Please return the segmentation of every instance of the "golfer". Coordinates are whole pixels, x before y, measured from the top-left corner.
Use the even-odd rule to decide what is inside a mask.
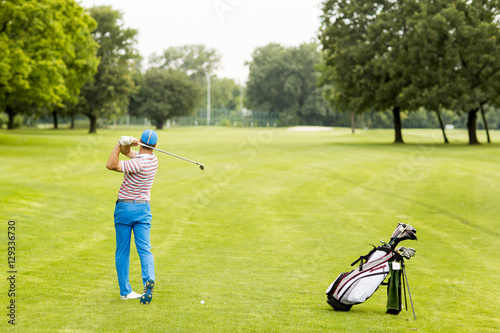
[[[150,192],[158,166],[157,158],[151,149],[141,146],[139,152],[129,149],[139,145],[139,139],[127,136],[122,136],[111,153],[107,162],[106,167],[110,170],[124,173],[123,182],[119,190],[114,213],[114,219],[116,235],[116,244],[115,261],[120,291],[120,299],[140,299],[140,303],[147,304],[151,303],[155,277],[154,260],[151,252],[150,233],[152,216],[150,206]],[[131,234],[133,230],[137,251],[140,258],[144,291],[142,295],[133,291],[129,282],[129,261]],[[140,142],[155,147],[158,137],[155,131],[148,129],[142,133]],[[131,159],[124,161],[119,161],[119,152]]]

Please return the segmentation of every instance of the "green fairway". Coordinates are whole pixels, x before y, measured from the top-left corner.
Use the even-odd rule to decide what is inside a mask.
[[[500,328],[500,266],[496,257],[500,252],[499,198],[500,185],[500,132],[491,132],[493,143],[468,147],[466,130],[447,131],[451,144],[444,146],[440,130],[403,130],[406,145],[394,145],[392,130],[359,131],[353,136],[348,129],[317,132],[297,132],[279,128],[189,128],[159,131],[159,148],[204,164],[205,172],[194,165],[158,152],[159,165],[152,191],[152,250],[155,259],[156,281],[153,303],[143,307],[137,300],[120,301],[114,261],[115,235],[113,220],[114,206],[123,175],[105,169],[106,160],[121,134],[139,137],[143,130],[102,130],[90,136],[84,130],[0,130],[0,167],[3,276],[0,286],[1,330],[8,328],[9,284],[7,244],[8,220],[15,220],[16,246],[16,330],[22,332],[413,332],[498,332]],[[345,313],[334,312],[326,302],[325,290],[339,273],[352,270],[350,264],[382,240],[388,241],[398,222],[411,223],[417,230],[418,241],[404,241],[401,245],[416,248],[416,256],[406,263],[417,318],[414,322],[411,307],[397,316],[385,316],[386,286],[382,286],[370,299]],[[142,292],[139,258],[132,245],[130,281],[134,291]],[[484,132],[478,131],[479,140],[485,141]]]

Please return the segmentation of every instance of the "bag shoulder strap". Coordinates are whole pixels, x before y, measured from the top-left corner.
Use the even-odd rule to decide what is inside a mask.
[[[359,262],[360,262],[360,264],[359,266],[361,271],[364,263],[365,262],[366,262],[377,249],[374,245],[370,245],[374,247],[373,248],[368,254],[364,256],[360,256],[357,260],[352,263],[351,266],[353,266]]]

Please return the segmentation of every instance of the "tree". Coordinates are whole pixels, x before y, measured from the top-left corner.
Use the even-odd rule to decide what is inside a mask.
[[[421,106],[430,107],[421,100],[409,100],[403,93],[418,75],[422,72],[422,68],[412,63],[411,52],[412,43],[409,37],[415,30],[415,24],[422,20],[421,9],[425,1],[406,0],[402,1],[384,1],[348,2],[332,0],[325,3],[320,37],[323,45],[325,64],[322,68],[322,79],[320,83],[332,90],[333,102],[342,107],[358,113],[374,110],[382,111],[392,109],[395,133],[395,143],[403,143],[401,114],[402,110],[417,111]],[[439,112],[439,106],[433,109]],[[436,99],[430,100],[439,104]]]
[[[90,36],[90,32],[95,26],[95,21],[85,13],[82,7],[72,0],[56,0],[36,1],[13,0],[0,2],[0,110],[8,112],[9,118],[8,128],[12,129],[14,125],[14,116],[22,110],[29,110],[30,106],[39,107],[48,107],[52,105],[62,105],[63,101],[74,101],[79,92],[80,87],[95,73],[98,62],[95,52],[97,46]]]
[[[469,144],[479,144],[476,133],[477,112],[481,109],[483,104],[494,102],[500,93],[500,48],[500,29],[499,25],[500,17],[500,0],[486,0],[461,3],[457,6],[450,9],[450,16],[448,16],[452,28],[456,31],[454,40],[458,53],[459,62],[455,65],[454,78],[460,85],[455,93],[451,109],[468,111],[468,120],[467,125],[469,136]]]
[[[322,60],[316,43],[306,43],[296,47],[285,47],[279,44],[271,43],[265,46],[257,48],[252,55],[252,61],[247,63],[250,69],[246,92],[248,106],[254,109],[272,112],[281,112],[280,121],[287,125],[314,119],[318,117],[325,117],[329,105],[322,99],[322,90],[315,86],[319,75],[314,67]]]
[[[142,102],[141,89],[143,85],[144,76],[141,70],[141,61],[137,61],[132,72],[132,78],[134,82],[135,89],[129,96],[129,101],[127,109],[128,109],[128,115],[137,115],[137,111]]]
[[[499,94],[500,74],[500,60],[497,56],[500,52],[499,35],[498,21],[500,1],[488,1],[458,2],[449,0],[437,2],[425,1],[420,2],[420,13],[416,18],[412,32],[408,34],[409,42],[409,60],[408,67],[416,69],[413,74],[411,84],[404,88],[402,92],[402,98],[408,100],[410,104],[423,106],[429,109],[437,110],[441,107],[452,109],[458,112],[468,111],[468,122],[469,144],[478,144],[476,133],[476,114],[483,104],[493,100]]]
[[[373,83],[375,87],[375,99],[372,105],[375,109],[392,109],[395,133],[394,143],[404,143],[402,133],[401,111],[405,110],[412,111],[419,109],[411,106],[401,95],[402,90],[410,84],[413,74],[420,69],[409,67],[408,53],[409,45],[408,35],[413,29],[413,18],[419,11],[419,0],[405,0],[403,1],[374,1],[374,7],[377,11],[373,23],[368,26],[367,45],[373,49],[374,58],[369,64],[375,68],[375,77],[377,81]],[[373,18],[368,16],[369,21]]]
[[[407,41],[405,50],[408,56],[401,62],[406,69],[409,80],[402,88],[398,99],[403,100],[410,109],[417,110],[421,108],[435,111],[444,138],[444,142],[448,143],[440,110],[444,107],[449,106],[448,88],[451,83],[443,84],[439,82],[439,78],[448,75],[450,67],[454,66],[454,57],[446,56],[446,49],[450,47],[446,29],[443,25],[442,18],[439,13],[449,5],[446,0],[430,5],[426,0],[419,3],[412,2],[411,13],[407,18],[407,30],[405,37]]]
[[[469,113],[468,123],[470,144],[477,143],[475,130],[477,113],[481,105],[490,101],[499,93],[500,73],[499,45],[498,41],[499,1],[461,1],[445,0],[437,2],[432,0],[372,1],[352,1],[330,0],[325,2],[322,19],[321,38],[324,50],[323,84],[329,84],[334,91],[333,96],[338,105],[350,106],[363,112],[371,108],[383,110],[392,106],[395,122],[396,142],[402,142],[400,110],[415,110],[422,107],[436,112],[443,128],[439,113],[440,109],[465,110]]]
[[[414,25],[421,19],[422,7],[425,1],[410,0],[394,1],[353,1],[331,0],[324,3],[320,38],[323,45],[325,65],[322,72],[322,84],[333,90],[334,102],[345,109],[354,110],[358,113],[374,110],[379,111],[392,110],[395,134],[395,143],[403,143],[401,111],[413,111],[424,105],[417,103],[412,104],[402,93],[423,68],[411,65],[411,54],[409,50],[412,45],[408,37],[415,29]]]
[[[191,113],[199,106],[201,94],[197,85],[183,72],[177,70],[167,69],[151,68],[144,74],[143,81],[138,97],[139,102],[136,104],[137,108],[131,111],[133,114],[140,115],[153,119],[156,125],[157,129],[162,129],[166,121],[174,116],[184,116]]]
[[[87,82],[81,90],[79,104],[79,110],[90,119],[90,126],[89,133],[96,133],[98,117],[111,119],[126,113],[130,95],[134,92],[134,83],[132,75],[135,62],[140,61],[140,57],[135,49],[137,30],[124,27],[122,23],[122,14],[108,6],[100,6],[90,8],[90,14],[97,22],[97,27],[91,34],[100,46],[97,54],[101,59],[97,72],[94,76],[92,81]]]
[[[211,77],[211,106],[215,109],[221,109],[234,110],[239,107],[240,89],[239,85],[233,79],[227,78],[223,78]]]
[[[206,74],[213,74],[220,66],[221,60],[221,56],[217,50],[212,48],[208,48],[204,45],[200,44],[194,45],[186,45],[178,47],[171,47],[164,51],[162,55],[159,56],[154,53],[150,58],[150,64],[154,67],[177,70],[185,73],[199,83],[205,82],[206,78]]]
[[[336,109],[345,110],[351,112],[351,125],[354,133],[354,114],[364,112],[373,108],[378,83],[382,78],[375,72],[376,68],[370,63],[375,60],[376,51],[368,41],[368,27],[373,25],[377,16],[383,9],[383,5],[377,5],[370,1],[366,3],[356,2],[349,2],[338,0],[328,0],[323,5],[323,14],[321,18],[320,39],[323,49],[323,55],[324,63],[317,67],[321,73],[319,84],[325,88],[325,96],[332,106],[334,105]]]
[[[207,82],[207,75],[211,80],[215,79],[213,75],[216,70],[220,68],[222,55],[215,49],[209,48],[202,44],[190,44],[177,47],[171,47],[164,51],[161,55],[154,54],[149,58],[150,66],[160,68],[177,70],[186,73],[202,90],[202,94],[206,96],[208,87]],[[204,105],[207,106],[205,101]]]

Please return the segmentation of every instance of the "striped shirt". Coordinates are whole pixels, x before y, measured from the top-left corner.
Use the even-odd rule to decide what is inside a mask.
[[[150,193],[153,182],[158,166],[158,162],[157,157],[153,154],[138,154],[136,151],[136,156],[132,159],[125,161],[120,161],[121,167],[124,173],[124,177],[123,182],[119,190],[118,197],[120,199],[145,200],[150,200]]]

